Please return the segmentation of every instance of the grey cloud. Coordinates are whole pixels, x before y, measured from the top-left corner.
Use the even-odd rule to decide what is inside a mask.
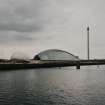
[[[39,30],[43,29],[43,23],[44,25],[43,17],[41,15],[43,11],[44,6],[43,2],[42,2],[39,0],[17,0],[19,1],[15,0],[11,0],[7,1],[9,0],[2,1],[4,0],[0,0],[0,31],[10,31],[25,32],[39,31]]]
[[[95,42],[94,48],[99,48],[104,50],[102,56],[104,56],[105,57],[104,43],[105,44],[104,40],[105,36],[105,28],[104,30],[105,24],[105,15],[104,10],[105,12],[105,5],[104,7],[105,1],[103,0],[0,0],[0,44],[8,45],[8,44],[12,43],[13,47],[15,43],[18,45],[21,43],[27,42],[25,44],[29,42],[34,46],[32,49],[36,47],[41,50],[41,48],[45,49],[46,48],[55,48],[56,46],[62,48],[66,49],[69,51],[71,51],[77,55],[80,54],[80,56],[85,57],[86,57],[86,28],[88,24],[90,27],[90,38],[93,42],[89,44],[94,44]],[[98,49],[93,52],[95,52],[92,56],[94,57],[97,51],[98,53],[99,51]],[[96,31],[93,30],[94,27]]]
[[[28,36],[24,35],[18,35],[14,37],[14,40],[19,41],[31,41],[36,40],[32,38],[34,37],[27,35]]]
[[[18,21],[14,22],[12,21],[11,23],[10,21],[8,22],[4,21],[6,22],[0,22],[0,31],[10,31],[23,32],[34,32],[32,31],[36,32],[41,30],[42,28],[42,27],[41,23],[36,24],[38,23],[34,24],[36,23],[32,24],[34,23],[31,24],[27,22],[27,21],[26,19],[23,23],[22,21],[16,22]]]
[[[33,36],[31,35],[31,33],[28,32],[28,33],[26,32],[26,33],[21,33],[21,32],[13,32],[13,31],[9,31],[7,32],[7,31],[5,31],[4,32],[2,31],[0,32],[0,44],[7,44],[7,45],[11,45],[11,44],[13,45],[17,43],[19,44],[19,43],[23,43],[29,41],[29,42],[32,42],[33,40],[35,40],[35,38],[33,38]],[[37,38],[36,39],[37,39]]]

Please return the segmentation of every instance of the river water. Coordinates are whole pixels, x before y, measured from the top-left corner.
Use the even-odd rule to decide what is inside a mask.
[[[40,69],[22,70],[2,71],[0,71],[0,105],[105,105],[105,66],[95,67],[97,66],[92,66],[88,67],[83,67],[79,70],[77,70],[74,68],[69,67],[65,68],[60,68],[44,69]]]

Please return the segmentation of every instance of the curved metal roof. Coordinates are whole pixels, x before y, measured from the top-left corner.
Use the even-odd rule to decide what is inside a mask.
[[[33,58],[35,59],[48,60],[78,60],[80,59],[76,56],[66,51],[57,49],[49,49],[44,51],[43,51],[38,54]]]

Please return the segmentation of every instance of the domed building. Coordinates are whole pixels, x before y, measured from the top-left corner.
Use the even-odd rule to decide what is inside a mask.
[[[15,59],[20,60],[26,60],[30,59],[29,56],[21,52],[16,52],[12,54],[10,59],[13,60]]]
[[[50,50],[46,50],[41,52],[34,57],[34,60],[78,60],[80,59],[76,56],[68,52],[62,50],[54,49],[48,49]]]
[[[30,61],[29,62],[29,57],[25,54],[20,52],[16,52],[12,54],[11,59],[10,58],[11,63],[29,63]]]

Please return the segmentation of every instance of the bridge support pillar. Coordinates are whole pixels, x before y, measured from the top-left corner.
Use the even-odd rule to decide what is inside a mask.
[[[77,63],[76,69],[80,69],[80,65],[78,64]]]

